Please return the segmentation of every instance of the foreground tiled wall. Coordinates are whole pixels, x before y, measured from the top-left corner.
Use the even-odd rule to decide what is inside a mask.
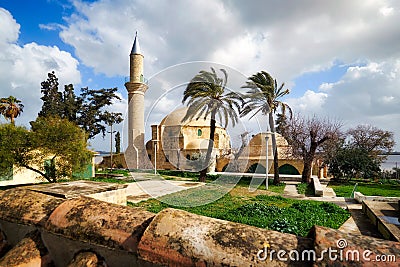
[[[397,262],[386,262],[386,266],[399,266],[400,258],[400,243],[358,236],[352,236],[339,231],[321,227],[314,227],[307,238],[277,232],[197,215],[174,209],[165,209],[157,215],[137,208],[132,208],[108,203],[87,197],[82,197],[66,200],[27,190],[11,189],[0,193],[0,266],[177,266],[332,266],[374,266],[375,262],[364,258],[356,259],[345,258],[335,259],[329,257],[327,251],[336,249],[337,255],[349,253],[353,255],[355,250],[362,253],[368,250],[372,251],[371,257],[383,254],[388,255],[397,255]],[[338,241],[346,242],[346,246],[342,246]],[[317,257],[314,261],[312,252]]]

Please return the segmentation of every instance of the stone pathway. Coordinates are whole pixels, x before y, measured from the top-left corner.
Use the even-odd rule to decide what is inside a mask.
[[[152,174],[142,174],[134,173],[134,177],[137,182],[128,184],[128,186],[126,189],[127,200],[130,202],[137,203],[141,201],[162,196],[196,187],[201,186],[205,183],[196,182],[192,182],[183,180],[182,181],[170,180],[166,180]]]
[[[301,199],[305,198],[305,195],[301,194],[299,194],[296,187],[299,182],[295,182],[287,181],[286,183],[285,181],[285,186],[284,190],[283,197],[292,198]]]

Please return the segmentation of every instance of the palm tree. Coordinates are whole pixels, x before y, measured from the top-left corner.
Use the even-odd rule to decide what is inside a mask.
[[[220,122],[224,121],[224,127],[227,127],[229,120],[231,121],[233,126],[239,121],[238,113],[243,102],[243,100],[239,94],[233,92],[225,93],[228,75],[225,69],[220,69],[224,76],[221,79],[213,68],[211,68],[211,72],[207,71],[200,71],[190,82],[187,86],[184,92],[182,103],[187,105],[188,109],[186,114],[182,120],[182,122],[203,117],[205,120],[209,115],[210,119],[210,130],[209,141],[205,160],[206,166],[208,166],[212,155],[213,144],[210,140],[214,140],[216,127],[217,116]],[[199,181],[204,182],[206,178],[207,167],[200,171]]]
[[[241,112],[241,116],[245,116],[254,111],[252,117],[261,112],[263,115],[269,115],[269,124],[272,134],[272,141],[274,160],[274,184],[280,184],[278,161],[278,157],[275,130],[275,125],[273,115],[280,106],[282,114],[286,114],[286,110],[288,110],[291,118],[292,114],[292,111],[289,105],[279,100],[282,97],[290,93],[289,89],[284,89],[284,82],[278,88],[276,79],[273,79],[271,75],[265,71],[261,71],[251,76],[242,88],[249,88],[250,90],[246,93],[244,106]]]
[[[13,96],[9,96],[8,98],[1,98],[0,101],[0,112],[8,121],[9,119],[12,124],[15,124],[15,118],[19,116],[20,116],[23,111],[24,105],[21,103],[22,102]]]

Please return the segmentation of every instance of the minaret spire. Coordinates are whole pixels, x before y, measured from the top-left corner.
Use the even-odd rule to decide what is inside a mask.
[[[139,42],[138,37],[137,30],[135,36],[135,37],[131,52],[131,56],[133,54],[141,54]]]

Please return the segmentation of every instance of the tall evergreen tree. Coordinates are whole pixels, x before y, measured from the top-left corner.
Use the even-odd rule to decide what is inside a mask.
[[[78,100],[81,104],[80,108],[78,112],[77,124],[83,128],[89,135],[89,138],[92,138],[97,135],[101,133],[104,137],[106,133],[106,128],[105,124],[109,125],[110,121],[109,111],[104,111],[104,107],[112,105],[114,99],[119,100],[121,99],[116,93],[118,88],[101,89],[97,90],[90,89],[87,87],[81,89],[81,94],[78,98]],[[122,122],[122,116],[121,119]]]
[[[70,84],[64,86],[64,92],[62,93],[63,97],[62,102],[63,109],[62,112],[61,117],[68,119],[69,121],[76,122],[77,120],[77,114],[82,104],[79,98],[75,95],[74,88],[72,84]]]
[[[61,117],[60,114],[63,110],[62,104],[63,100],[62,94],[59,90],[59,83],[54,71],[50,72],[52,73],[48,73],[48,77],[47,80],[41,83],[41,91],[42,95],[41,99],[43,102],[42,108],[38,115],[40,117],[52,117],[56,116]]]
[[[81,89],[80,96],[76,96],[73,84],[65,85],[64,91],[60,92],[58,87],[59,87],[58,79],[54,72],[48,73],[48,79],[40,84],[43,86],[41,91],[43,95],[41,98],[43,101],[42,110],[38,113],[39,117],[55,117],[64,118],[78,125],[88,133],[89,138],[93,138],[101,132],[104,138],[106,131],[106,124],[108,124],[105,107],[110,106],[114,100],[120,100],[120,97],[116,93],[118,89],[116,88],[94,90],[87,87]]]

